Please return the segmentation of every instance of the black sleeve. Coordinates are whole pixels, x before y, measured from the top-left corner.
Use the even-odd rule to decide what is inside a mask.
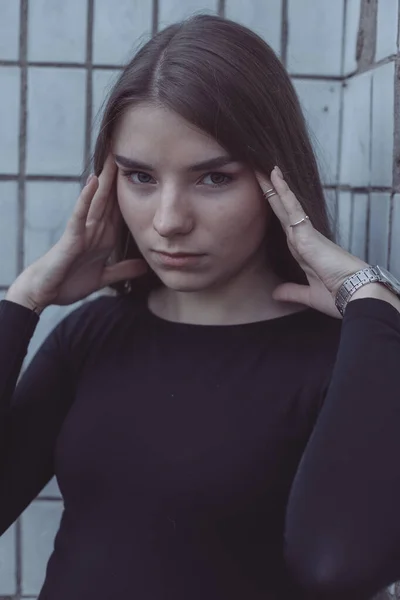
[[[372,298],[363,298],[349,303],[343,320],[338,351],[329,386],[311,437],[301,460],[291,491],[287,507],[284,541],[286,563],[290,576],[306,598],[368,600],[379,591],[400,579],[400,313],[388,302]]]
[[[73,325],[85,309],[85,305],[81,306],[61,321],[47,337],[18,381],[22,365],[31,338],[36,328],[39,318],[34,312],[14,302],[4,300],[0,301],[0,535],[12,524],[54,475],[53,452],[58,433],[74,397],[74,383],[68,358],[67,342],[73,334]]]

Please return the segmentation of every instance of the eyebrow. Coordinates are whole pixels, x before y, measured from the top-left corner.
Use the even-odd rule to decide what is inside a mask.
[[[222,167],[233,162],[239,162],[229,155],[222,155],[211,159],[194,164],[188,167],[188,172],[194,172]],[[114,155],[115,161],[125,168],[135,170],[133,169],[148,171],[155,171],[155,168],[151,165],[146,164],[136,160],[119,155]]]

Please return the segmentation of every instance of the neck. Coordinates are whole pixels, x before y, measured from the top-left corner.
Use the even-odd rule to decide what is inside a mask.
[[[222,286],[199,291],[185,292],[173,290],[164,286],[154,291],[149,298],[149,308],[154,314],[170,321],[203,325],[234,325],[266,320],[283,316],[307,308],[303,305],[276,301],[272,297],[272,293],[276,286],[283,282],[272,271],[265,268],[255,269]]]

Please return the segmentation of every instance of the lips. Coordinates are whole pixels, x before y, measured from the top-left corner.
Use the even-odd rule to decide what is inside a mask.
[[[155,262],[161,267],[171,269],[190,269],[198,268],[202,261],[205,254],[199,254],[178,252],[170,253],[172,252],[154,251],[153,250]]]
[[[202,254],[196,253],[195,253],[173,252],[175,253],[156,250],[157,253],[160,254],[173,258],[182,258],[194,256],[199,256]]]

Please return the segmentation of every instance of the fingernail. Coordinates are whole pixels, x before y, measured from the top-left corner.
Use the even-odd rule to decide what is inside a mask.
[[[91,180],[94,176],[94,174],[93,173],[89,174],[89,175],[86,181],[86,185],[88,185]]]
[[[278,166],[275,166],[274,169],[278,176],[282,179],[283,179],[283,175],[282,172]]]

